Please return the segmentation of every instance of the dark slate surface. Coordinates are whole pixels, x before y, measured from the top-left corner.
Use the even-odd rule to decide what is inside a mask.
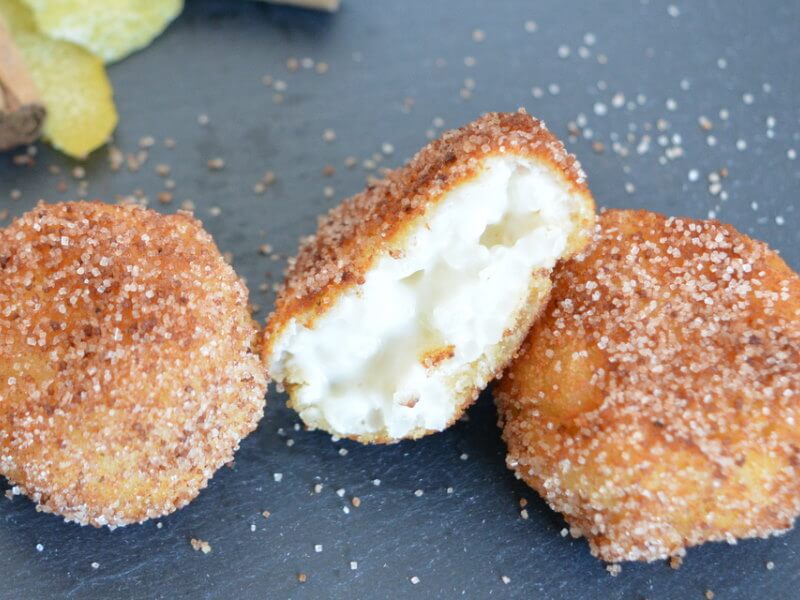
[[[268,241],[283,256],[294,252],[298,236],[313,231],[317,213],[364,186],[365,169],[344,169],[344,157],[369,158],[387,142],[395,148],[380,164],[396,165],[422,145],[440,117],[446,127],[461,125],[485,111],[526,107],[565,138],[569,120],[583,123],[585,137],[569,143],[584,164],[599,205],[646,208],[704,218],[711,212],[780,250],[793,267],[800,268],[799,161],[791,158],[800,148],[798,93],[800,5],[791,1],[660,1],[403,1],[349,0],[337,16],[231,0],[189,3],[184,15],[148,49],[110,68],[122,120],[114,140],[125,151],[134,152],[142,135],[157,137],[148,162],[138,173],[111,173],[105,150],[97,151],[86,164],[89,196],[110,200],[141,188],[157,209],[170,211],[189,198],[222,250],[234,253],[236,269],[249,280],[254,302],[268,309],[274,297],[257,287],[280,274],[284,264],[259,255],[258,246]],[[293,431],[297,420],[272,390],[262,427],[244,442],[233,469],[224,468],[194,503],[166,519],[115,531],[81,528],[40,513],[24,498],[0,501],[0,596],[7,598],[266,598],[376,597],[701,598],[708,588],[719,598],[797,598],[800,594],[800,533],[734,545],[714,544],[690,550],[682,568],[675,572],[662,563],[626,565],[616,578],[590,556],[585,541],[560,537],[563,521],[506,471],[491,398],[485,393],[466,422],[419,442],[379,448],[332,442],[324,433]],[[41,146],[33,168],[12,167],[12,154],[0,155],[0,208],[19,215],[42,197],[53,201],[77,196],[73,177],[48,173],[49,164],[69,170],[73,163]],[[170,164],[177,187],[170,207],[154,201],[164,182],[153,170],[157,163]],[[290,57],[328,62],[329,72],[286,71]],[[251,190],[267,168],[277,173],[277,183],[261,197]],[[282,105],[260,79],[268,74],[287,83]],[[709,191],[708,173],[729,169],[716,196]],[[214,550],[206,556],[190,548],[193,536],[209,541]],[[697,123],[701,115],[713,121],[714,146]],[[224,156],[226,169],[209,173],[206,160]],[[518,501],[528,497],[529,520],[520,519]],[[616,108],[612,100],[619,91],[633,107]],[[361,507],[342,512],[354,494],[361,498]],[[164,136],[178,141],[174,151],[163,148]],[[335,130],[335,142],[321,141],[325,129]],[[326,164],[337,167],[333,178],[321,175]],[[485,32],[484,42],[473,39],[475,28]],[[592,140],[604,143],[602,154],[592,149]],[[326,185],[336,189],[333,199],[322,193]],[[208,126],[198,125],[199,114],[209,115]],[[325,483],[321,495],[311,493],[317,482]],[[460,95],[475,82],[470,98]]]

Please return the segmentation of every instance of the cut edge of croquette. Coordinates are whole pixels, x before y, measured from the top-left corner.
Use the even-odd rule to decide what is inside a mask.
[[[109,205],[97,201],[41,204],[0,232],[0,296],[3,300],[0,315],[0,468],[15,492],[31,496],[40,511],[58,514],[70,522],[115,528],[168,514],[192,501],[218,469],[231,460],[242,438],[255,429],[263,413],[266,373],[259,356],[260,333],[248,310],[246,286],[224,259],[202,224],[187,213],[164,215],[138,207]]]
[[[452,418],[446,423],[445,428],[449,427],[457,421],[468,407],[476,401],[484,387],[475,386],[472,382],[478,379],[488,382],[498,377],[513,359],[515,352],[523,341],[528,331],[543,310],[550,292],[550,278],[546,277],[533,279],[529,290],[528,299],[524,306],[517,313],[514,326],[508,329],[502,341],[494,347],[494,354],[500,358],[496,367],[492,369],[485,357],[475,361],[461,372],[458,380],[453,382],[453,387],[459,390],[459,400],[455,407]],[[398,439],[390,436],[384,431],[363,435],[347,435],[329,431],[339,438],[351,440],[366,444],[392,444],[398,442]],[[414,440],[441,431],[418,427],[405,434],[402,439]],[[298,410],[291,396],[286,405],[296,410]]]
[[[589,239],[594,218],[594,204],[579,163],[545,127],[543,123],[521,111],[516,113],[491,113],[460,129],[448,132],[421,150],[407,165],[387,174],[386,178],[332,210],[322,219],[317,234],[303,241],[297,258],[289,263],[286,281],[266,326],[263,356],[273,377],[289,391],[289,405],[300,412],[307,424],[362,442],[387,443],[400,439],[415,438],[443,429],[452,424],[510,359],[546,297],[540,290],[549,283],[549,269],[539,269],[530,274],[528,300],[509,314],[507,329],[503,339],[474,360],[466,364],[451,377],[455,403],[447,423],[433,429],[419,425],[398,435],[390,432],[388,425],[365,432],[348,432],[335,427],[324,419],[307,419],[295,398],[295,389],[272,365],[281,351],[279,342],[287,332],[287,326],[310,328],[348,292],[366,283],[366,275],[383,257],[402,258],[407,242],[430,215],[459,186],[476,180],[490,159],[504,160],[509,156],[535,164],[569,199],[569,220],[562,224],[567,238],[565,247],[556,258],[570,256],[581,249]]]
[[[600,214],[597,238],[583,253],[556,268],[550,302],[494,391],[503,438],[508,446],[507,465],[568,521],[574,534],[587,537],[593,555],[605,561],[658,560],[685,553],[686,548],[706,542],[775,535],[791,529],[800,509],[800,434],[796,433],[800,409],[800,277],[768,246],[716,221],[670,218],[647,211],[611,211]],[[693,335],[705,327],[701,344]]]

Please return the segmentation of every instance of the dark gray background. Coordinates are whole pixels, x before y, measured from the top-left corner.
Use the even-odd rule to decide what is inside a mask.
[[[645,208],[699,217],[715,215],[780,250],[793,268],[800,267],[798,200],[800,161],[790,158],[800,147],[797,66],[800,62],[800,5],[793,1],[617,1],[345,0],[341,13],[332,16],[235,0],[189,2],[184,14],[149,48],[109,68],[121,119],[114,141],[124,152],[135,152],[141,136],[153,135],[157,142],[139,173],[111,173],[106,150],[98,150],[86,164],[88,195],[112,201],[140,190],[157,210],[174,211],[188,198],[223,251],[233,252],[235,269],[247,279],[262,321],[274,298],[258,286],[277,279],[299,236],[314,231],[316,214],[363,187],[368,170],[344,168],[346,156],[368,159],[388,142],[395,148],[379,165],[397,165],[423,145],[438,116],[446,127],[462,125],[484,111],[526,108],[566,139],[568,123],[583,114],[592,136],[567,143],[583,162],[599,205]],[[191,506],[159,521],[113,531],[82,528],[36,512],[27,498],[0,501],[0,596],[11,598],[57,597],[274,598],[366,597],[699,598],[710,588],[718,599],[800,597],[800,533],[732,545],[714,544],[690,550],[682,568],[674,572],[664,564],[627,564],[615,579],[590,555],[585,541],[560,537],[563,521],[506,471],[491,398],[485,393],[467,421],[425,440],[382,448],[332,442],[324,433],[293,431],[297,420],[272,390],[262,426],[242,444],[234,469],[224,468]],[[78,197],[71,162],[40,144],[35,167],[12,167],[12,153],[0,156],[0,207],[17,216],[41,198],[53,201]],[[164,186],[153,167],[169,163],[176,185],[174,203],[164,207],[154,199]],[[327,74],[285,68],[291,57],[329,63]],[[725,167],[724,200],[709,191],[708,173]],[[287,83],[282,104],[260,80],[265,74]],[[268,168],[278,180],[263,196],[251,189]],[[208,540],[214,550],[206,556],[190,548],[192,537]],[[697,123],[701,115],[713,121],[714,147]],[[223,171],[209,172],[206,161],[220,155],[227,163]],[[268,241],[283,259],[260,256],[258,246]],[[684,155],[664,159],[666,147],[678,141]],[[519,518],[519,498],[529,498],[529,520]],[[614,108],[612,98],[620,91],[632,107]],[[354,494],[363,500],[360,508],[342,512]],[[466,78],[475,80],[471,98],[461,97]],[[335,130],[335,142],[321,140],[325,129]],[[162,146],[165,136],[177,140],[173,151]],[[67,171],[55,176],[47,168],[54,163]],[[337,169],[331,178],[321,173],[328,163]],[[595,114],[596,102],[607,105],[606,115]],[[320,495],[311,493],[317,481],[326,484]],[[475,42],[474,29],[485,32],[485,41]],[[602,154],[592,149],[593,140],[605,144]],[[198,125],[199,114],[209,115],[209,125]],[[644,134],[652,139],[646,153],[641,141]],[[537,23],[536,32],[525,31],[529,19]]]

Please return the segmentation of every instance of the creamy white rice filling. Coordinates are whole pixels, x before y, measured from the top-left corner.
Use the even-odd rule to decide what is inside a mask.
[[[563,252],[574,225],[570,215],[584,200],[570,193],[568,185],[546,165],[514,155],[487,158],[478,176],[454,188],[422,218],[398,257],[382,256],[369,272],[364,284],[350,289],[309,329],[292,320],[275,343],[269,361],[269,372],[276,381],[293,386],[294,407],[306,423],[342,435],[381,435],[399,439],[417,429],[441,430],[451,421],[466,388],[486,386],[476,368],[471,379],[460,378],[460,390],[453,389],[452,378],[476,361],[490,361],[488,373],[494,372],[498,358],[492,351],[526,306],[533,270],[552,267]]]

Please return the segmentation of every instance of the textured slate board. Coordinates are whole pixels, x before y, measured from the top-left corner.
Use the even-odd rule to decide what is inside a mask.
[[[366,159],[388,142],[396,149],[381,164],[397,165],[423,144],[436,116],[455,127],[488,110],[512,110],[523,105],[565,137],[567,123],[582,113],[606,152],[595,153],[588,139],[569,144],[587,168],[599,205],[646,208],[704,218],[709,211],[780,250],[793,267],[800,268],[799,163],[786,153],[800,147],[798,96],[800,5],[790,1],[677,1],[673,10],[664,1],[460,1],[456,2],[348,0],[336,16],[230,0],[190,2],[184,15],[152,47],[110,68],[121,116],[115,143],[131,153],[143,135],[159,140],[141,172],[112,174],[103,150],[86,163],[90,196],[108,199],[142,189],[159,210],[173,211],[188,197],[222,249],[234,253],[236,270],[248,279],[254,301],[268,309],[273,295],[257,291],[260,283],[277,279],[284,265],[257,254],[258,245],[268,242],[282,255],[294,253],[298,236],[314,231],[316,214],[363,187],[365,170],[343,168],[346,155]],[[376,597],[701,598],[708,588],[719,598],[797,598],[800,581],[800,533],[734,545],[714,544],[691,550],[678,572],[662,564],[626,565],[615,579],[590,555],[584,541],[560,537],[563,521],[506,471],[491,398],[485,393],[466,422],[419,442],[379,448],[332,442],[324,433],[293,431],[296,420],[273,390],[260,429],[244,442],[233,469],[223,469],[195,502],[167,519],[114,531],[81,528],[38,513],[25,498],[0,501],[0,595],[4,598],[265,598]],[[70,169],[72,163],[41,145],[35,168],[12,167],[12,154],[0,155],[0,208],[19,215],[42,197],[52,201],[75,197],[75,181],[48,173],[48,164]],[[164,162],[172,166],[176,201],[166,208],[154,201],[163,184],[153,165]],[[330,64],[329,73],[286,72],[286,59],[307,57]],[[680,134],[683,156],[662,164],[658,136]],[[267,73],[288,83],[283,104],[276,105],[260,78]],[[725,202],[708,192],[707,173],[726,167]],[[251,190],[266,168],[277,173],[277,183],[262,197]],[[638,93],[647,96],[633,111],[611,106],[616,91],[635,101]],[[716,146],[709,146],[697,121],[702,114],[713,120]],[[192,536],[209,541],[214,550],[206,556],[191,549]],[[613,132],[631,150],[627,157],[611,151]],[[224,156],[226,169],[209,173],[206,160]],[[635,151],[644,132],[653,138],[646,154]],[[519,518],[519,498],[529,498],[529,520]],[[468,77],[476,83],[470,99],[459,95]],[[342,512],[354,494],[362,499],[360,508]],[[178,144],[167,151],[159,141],[169,135]],[[581,57],[586,32],[597,38]],[[326,163],[338,169],[331,179],[321,175]],[[321,140],[328,127],[338,135],[330,144]],[[479,27],[487,39],[475,43],[471,33]],[[634,144],[625,141],[631,123],[636,127]],[[773,138],[766,135],[768,116],[774,116]],[[607,105],[607,115],[594,114],[597,102]],[[689,170],[698,169],[700,181],[689,182]],[[208,126],[197,125],[200,113],[210,116]],[[527,20],[536,20],[537,32],[526,32]],[[63,194],[55,186],[64,178],[70,186]],[[322,194],[326,185],[335,187],[334,199]],[[667,119],[669,128],[657,131],[657,119]],[[317,482],[325,483],[321,495],[311,493]],[[411,97],[414,107],[404,112],[403,99]],[[570,56],[559,58],[561,45],[569,46]],[[746,151],[736,150],[737,139],[746,140]]]

